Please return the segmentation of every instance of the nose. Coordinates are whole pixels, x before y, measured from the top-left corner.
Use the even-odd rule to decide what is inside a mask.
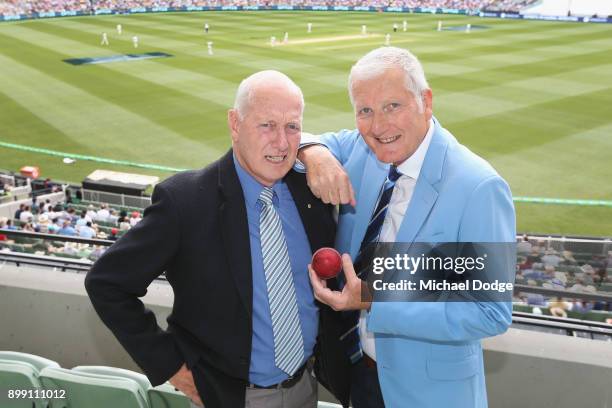
[[[284,129],[280,127],[276,130],[276,131],[273,143],[273,146],[280,151],[283,152],[287,150],[289,146],[288,139],[287,135]]]
[[[376,112],[374,115],[371,126],[372,133],[376,136],[380,136],[384,134],[388,126],[388,122],[384,112]]]

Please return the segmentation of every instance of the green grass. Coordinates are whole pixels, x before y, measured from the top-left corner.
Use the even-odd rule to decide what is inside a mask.
[[[355,126],[345,86],[350,66],[364,53],[382,44],[393,23],[409,20],[409,31],[392,34],[392,44],[411,49],[422,61],[434,94],[434,110],[438,119],[465,145],[490,161],[509,182],[515,196],[528,196],[612,200],[612,29],[611,25],[481,19],[476,17],[354,12],[207,12],[64,18],[4,23],[0,25],[0,140],[65,152],[183,168],[199,168],[212,161],[230,147],[225,115],[240,80],[258,70],[271,68],[285,72],[301,86],[306,97],[305,129],[313,133]],[[517,204],[518,230],[531,232],[612,236],[612,208],[530,204]],[[97,167],[167,177],[169,173],[83,161],[67,166],[57,157],[0,148],[0,168],[15,170],[25,164],[39,165],[44,176],[78,182]],[[62,59],[133,53],[131,35],[139,35],[141,52],[161,51],[174,55],[170,58],[126,63],[80,66],[67,65]],[[446,26],[471,24],[487,26],[484,30],[435,32],[439,18]],[[291,44],[272,48],[268,44],[271,35],[281,39],[288,30]],[[366,38],[340,39],[333,37],[358,35],[364,23],[372,35]],[[110,47],[100,46],[101,32],[109,33]],[[205,44],[213,40],[215,56],[208,56]],[[314,33],[306,34],[306,22],[313,22]],[[123,24],[123,36],[116,35],[115,24]],[[212,27],[207,37],[203,32],[204,21]]]

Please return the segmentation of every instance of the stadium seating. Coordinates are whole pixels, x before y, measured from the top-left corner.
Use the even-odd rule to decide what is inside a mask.
[[[174,387],[167,383],[159,386],[148,389],[148,394],[150,406],[152,408],[190,408],[191,406],[189,399],[185,397],[183,393],[176,391]]]
[[[15,399],[9,402],[2,401],[1,408],[62,408],[83,407],[92,408],[113,406],[113,401],[120,401],[125,398],[129,405],[122,403],[116,406],[140,408],[190,408],[189,398],[167,383],[153,388],[145,375],[132,371],[119,368],[103,366],[78,366],[70,370],[64,369],[56,362],[36,355],[10,351],[0,351],[0,389],[21,389],[66,390],[67,400],[56,399]]]
[[[34,365],[27,362],[14,360],[4,360],[0,359],[0,389],[5,390],[25,390],[42,389],[38,376],[38,370]],[[47,407],[47,402],[43,399],[8,398],[8,395],[2,395],[2,408],[43,408]]]
[[[61,368],[57,362],[35,355],[9,351],[0,351],[0,389],[39,389],[46,392],[55,391],[65,392],[65,398],[37,399],[15,399],[8,402],[2,401],[1,408],[106,408],[110,407],[131,408],[191,408],[191,403],[187,397],[168,383],[153,388],[145,375],[129,370],[105,366],[77,366],[70,370]],[[326,402],[318,402],[318,408],[342,408],[337,404]]]
[[[103,366],[78,366],[71,369],[74,371],[86,373],[103,375],[107,376],[130,379],[136,382],[140,386],[139,392],[143,398],[143,399],[148,400],[147,392],[152,386],[145,375],[128,370],[113,367]]]
[[[50,390],[65,390],[66,399],[51,399],[49,408],[70,408],[77,407],[100,408],[116,407],[129,408],[149,408],[146,397],[143,397],[140,385],[132,379],[100,374],[96,374],[59,368],[47,367],[40,374],[40,379],[44,388]]]
[[[60,365],[56,362],[37,355],[25,353],[10,351],[0,351],[0,360],[11,361],[16,361],[28,363],[35,367],[38,372],[47,367],[60,367]]]

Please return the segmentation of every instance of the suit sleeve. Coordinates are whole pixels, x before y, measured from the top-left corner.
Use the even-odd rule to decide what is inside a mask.
[[[114,244],[92,267],[85,279],[85,286],[95,310],[103,321],[134,360],[142,369],[154,385],[163,383],[178,371],[184,360],[173,340],[172,334],[164,331],[158,326],[154,313],[146,308],[139,298],[144,296],[150,283],[164,271],[177,253],[180,235],[177,211],[169,194],[161,184],[155,188],[152,198],[152,205],[145,210],[143,219]]]
[[[368,318],[368,330],[376,333],[406,336],[415,339],[428,341],[453,342],[469,341],[497,335],[506,331],[512,320],[512,302],[374,302]],[[492,176],[479,184],[472,193],[463,214],[458,238],[458,242],[515,242],[515,214],[509,187],[499,176]]]
[[[350,130],[344,129],[337,132],[329,132],[319,135],[303,135],[300,142],[300,148],[315,144],[325,145],[330,151],[341,164],[344,165],[348,159],[356,144],[360,139],[361,137],[358,130]],[[297,171],[304,172],[304,168],[299,165],[294,169]]]

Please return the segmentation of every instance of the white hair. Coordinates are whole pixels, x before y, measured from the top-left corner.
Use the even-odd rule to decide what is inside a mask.
[[[234,107],[240,119],[244,118],[252,101],[255,90],[261,86],[273,86],[286,87],[288,92],[294,92],[300,99],[303,113],[304,105],[304,98],[301,89],[287,75],[275,70],[264,70],[253,74],[243,80],[240,84],[236,93]]]
[[[412,93],[421,112],[423,111],[423,92],[430,89],[428,84],[421,64],[417,58],[408,50],[396,47],[391,47],[387,46],[378,48],[368,53],[359,59],[351,69],[348,85],[349,95],[351,102],[354,107],[354,101],[352,92],[353,84],[359,81],[375,78],[383,74],[388,70],[398,68],[403,70],[405,74],[405,86],[408,91]]]

